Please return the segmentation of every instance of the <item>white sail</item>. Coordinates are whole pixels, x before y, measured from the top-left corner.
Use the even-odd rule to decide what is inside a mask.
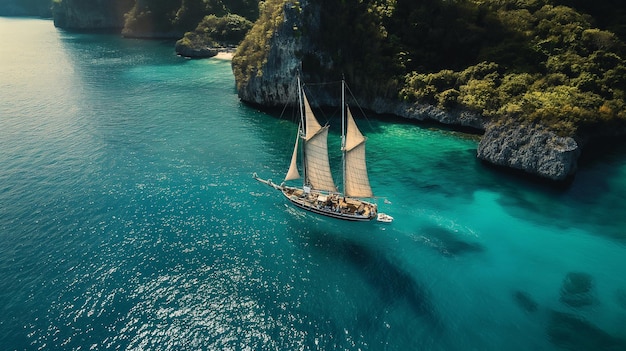
[[[329,161],[327,144],[328,126],[322,127],[317,121],[313,114],[305,94],[302,92],[303,101],[305,109],[306,129],[306,134],[304,144],[305,152],[305,172],[307,179],[309,185],[314,189],[333,192],[337,190],[332,177]]]
[[[290,180],[299,179],[300,175],[297,168],[298,144],[299,135],[298,134],[295,144],[289,169],[286,175],[285,180],[286,181]]]
[[[328,156],[327,143],[328,127],[324,127],[320,132],[307,141],[305,141],[305,151],[306,175],[309,183],[313,189],[328,191],[337,191],[331,173]]]
[[[307,141],[314,137],[316,134],[320,132],[323,128],[318,122],[314,114],[313,113],[305,93],[302,89],[302,100],[304,107],[304,114],[306,130],[305,141]]]
[[[365,138],[361,133],[356,125],[349,108],[347,110],[347,118],[345,141],[345,164],[344,195],[354,197],[373,197],[373,193],[370,185],[366,167],[365,148]]]

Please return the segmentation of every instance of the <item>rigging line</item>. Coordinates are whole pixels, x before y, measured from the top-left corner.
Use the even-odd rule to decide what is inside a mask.
[[[341,81],[331,81],[327,82],[309,83],[311,82],[305,84],[307,85],[328,85],[341,83]]]
[[[298,109],[297,105],[293,104],[288,98],[284,105],[280,114],[279,119],[289,121],[296,124],[298,126],[299,126],[299,121],[300,117],[298,115]],[[292,107],[291,110],[291,115],[290,119],[286,118],[286,111],[288,107]],[[285,143],[291,145],[291,141],[287,138]],[[297,136],[300,132],[299,127],[298,127]],[[293,82],[292,85],[294,85]]]
[[[297,103],[298,98],[297,95],[298,90],[299,86],[295,88],[296,93],[296,97],[292,100],[292,99],[288,97],[284,105],[283,104],[283,109],[280,115],[281,119],[283,119],[283,113],[284,115],[286,109],[291,106],[292,107],[291,116],[291,121],[297,124],[299,124],[298,108]],[[290,89],[294,86],[297,85],[297,81],[291,83],[291,85],[289,90],[293,90],[295,89]]]
[[[340,106],[332,110],[327,106],[326,107],[326,108],[323,108],[318,105],[317,109],[318,113],[315,116],[320,115],[324,117],[326,121],[326,124],[329,124],[330,121],[333,116],[336,116],[340,110]],[[330,114],[327,114],[326,112],[327,108],[330,111]]]
[[[355,104],[358,108],[362,115],[364,117],[368,124],[371,130],[374,131],[374,128],[371,123],[367,117],[367,116],[358,102],[356,98],[352,92],[349,86],[346,83],[346,88],[349,93],[351,96]]]
[[[286,102],[283,106],[283,108],[280,115],[280,119],[283,119],[283,117],[288,105],[289,105],[289,102]]]
[[[282,110],[279,116],[279,119],[285,120],[289,120],[294,123],[298,124],[299,117],[297,114],[297,108],[295,108],[288,100],[283,106]],[[288,107],[292,106],[291,113],[291,118],[286,118],[286,111]]]
[[[309,104],[313,110],[313,106],[315,106],[317,111],[319,111],[315,113],[316,118],[320,115],[324,117],[325,121],[324,125],[328,125],[330,121],[330,119],[326,114],[324,110],[315,100],[315,94],[311,94],[311,90],[308,90],[310,94],[307,94],[307,99],[309,100]],[[315,84],[307,83],[303,83],[302,85],[302,89],[305,90],[305,87],[311,85],[322,85],[331,84],[329,83],[313,83]]]

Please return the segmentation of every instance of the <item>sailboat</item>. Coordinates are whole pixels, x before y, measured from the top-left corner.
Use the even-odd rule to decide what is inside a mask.
[[[255,179],[280,191],[290,203],[301,209],[325,216],[352,221],[369,221],[375,218],[385,218],[385,222],[389,222],[390,216],[378,213],[377,205],[362,199],[374,197],[370,184],[366,168],[365,147],[366,139],[359,130],[349,108],[345,103],[345,95],[346,87],[345,80],[342,80],[342,135],[341,142],[342,158],[343,190],[339,191],[334,182],[329,162],[327,142],[329,125],[321,126],[312,111],[299,77],[297,77],[298,104],[300,113],[300,122],[289,168],[283,182],[279,185],[269,180],[261,179],[256,173],[252,174]],[[286,181],[303,179],[302,187],[286,185]],[[301,162],[302,176],[298,170],[298,162],[299,158]]]

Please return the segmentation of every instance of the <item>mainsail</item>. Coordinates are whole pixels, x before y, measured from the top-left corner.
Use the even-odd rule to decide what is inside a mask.
[[[365,150],[365,142],[366,138],[360,132],[348,107],[347,110],[347,117],[344,153],[345,168],[344,177],[344,195],[352,197],[373,197],[373,193],[369,182],[366,165]]]
[[[332,192],[338,191],[332,177],[329,161],[327,144],[328,126],[322,127],[317,121],[312,111],[304,91],[302,91],[302,100],[304,108],[306,131],[304,143],[305,165],[305,169],[306,183],[314,189]]]

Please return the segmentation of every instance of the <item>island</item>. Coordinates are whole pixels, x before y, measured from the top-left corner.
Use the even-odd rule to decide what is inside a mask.
[[[625,91],[626,87],[626,68],[623,37],[612,31],[594,26],[598,22],[581,3],[564,1],[537,0],[515,1],[368,1],[348,0],[337,3],[329,0],[277,1],[267,0],[258,20],[238,48],[233,59],[233,68],[241,100],[264,106],[283,104],[291,93],[289,81],[298,69],[307,81],[328,81],[344,75],[359,94],[360,105],[377,113],[438,122],[459,127],[476,129],[483,134],[477,150],[477,157],[488,163],[518,170],[545,179],[564,182],[574,177],[582,150],[588,143],[611,138],[622,139],[626,131]],[[604,27],[619,30],[619,8],[598,6],[594,9],[603,15]],[[338,103],[330,98],[322,103],[333,106]]]

